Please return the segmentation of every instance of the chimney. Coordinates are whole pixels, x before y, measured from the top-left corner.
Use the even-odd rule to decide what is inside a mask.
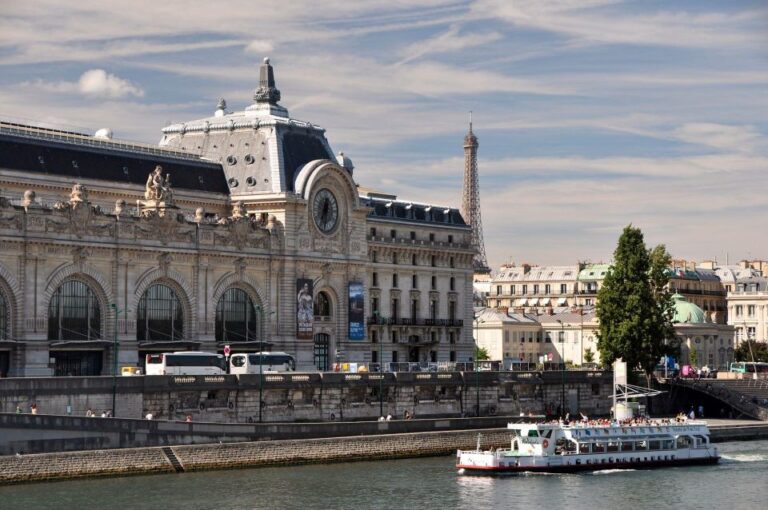
[[[496,308],[497,311],[506,315],[509,311],[509,308],[507,307],[501,307],[501,306]]]
[[[527,263],[523,263],[522,265],[524,274],[528,274],[530,272],[531,266],[531,265]]]
[[[550,306],[548,306],[546,312],[547,310],[547,314],[551,316],[554,315],[553,308]]]
[[[524,314],[525,310],[525,308],[523,307],[517,307],[513,308],[513,313],[518,314]]]

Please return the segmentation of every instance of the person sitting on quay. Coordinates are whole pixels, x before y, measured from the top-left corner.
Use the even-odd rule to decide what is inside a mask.
[[[94,417],[94,413],[91,408],[88,408],[86,411],[85,416],[88,417]]]
[[[31,414],[36,415],[38,414],[38,408],[36,404],[37,403],[32,403],[30,407],[30,410]]]

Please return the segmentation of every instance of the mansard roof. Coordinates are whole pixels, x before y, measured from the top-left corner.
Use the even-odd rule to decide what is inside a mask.
[[[373,209],[368,218],[400,221],[427,224],[442,224],[454,226],[467,226],[458,209],[447,207],[397,200],[367,196],[360,196],[361,203]]]
[[[0,122],[0,168],[39,174],[57,175],[79,179],[103,180],[117,183],[145,185],[148,176],[158,164],[169,174],[174,188],[228,194],[228,188],[220,165],[183,152],[166,150],[154,146],[102,139],[79,133]]]

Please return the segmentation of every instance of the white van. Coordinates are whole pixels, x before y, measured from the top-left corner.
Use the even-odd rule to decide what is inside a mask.
[[[294,357],[284,352],[258,352],[256,353],[239,353],[230,355],[230,374],[258,374],[261,366],[263,373],[273,373],[280,372],[295,371],[296,363]]]

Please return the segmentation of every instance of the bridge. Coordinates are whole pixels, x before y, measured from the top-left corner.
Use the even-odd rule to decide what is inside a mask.
[[[764,421],[768,421],[768,380],[764,379],[694,379],[678,378],[666,380],[672,390],[681,389],[695,392],[701,395],[705,395],[726,405],[745,416]]]

